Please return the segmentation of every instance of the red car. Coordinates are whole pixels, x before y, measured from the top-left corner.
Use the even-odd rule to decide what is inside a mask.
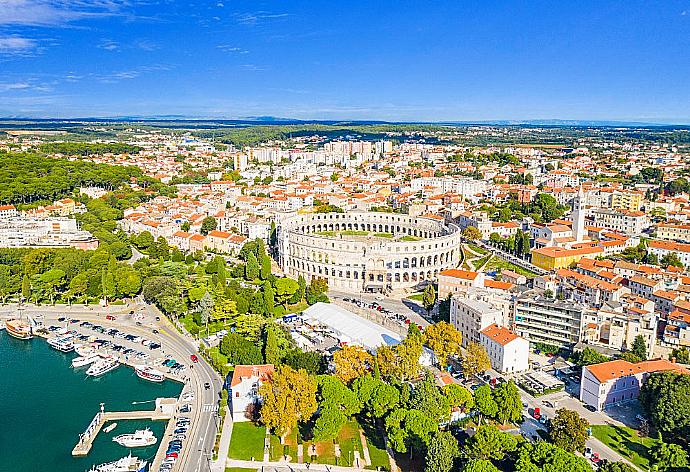
[[[106,320],[114,321],[117,319],[112,315],[107,315],[106,318]]]
[[[170,457],[174,458],[178,458],[178,453],[174,452],[166,454],[166,458],[170,458]]]
[[[532,415],[534,419],[538,420],[541,418],[541,414],[540,409],[541,408],[538,407],[534,408],[533,413]]]
[[[598,453],[593,453],[590,459],[594,464],[597,464],[602,461],[601,460]]]
[[[191,361],[195,363],[198,363],[199,361],[198,357],[194,354],[193,353],[190,357]]]

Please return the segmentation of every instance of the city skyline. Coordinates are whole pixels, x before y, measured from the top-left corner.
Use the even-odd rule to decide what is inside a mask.
[[[580,3],[576,6],[509,2],[494,5],[443,2],[431,8],[410,2],[349,2],[345,5],[314,2],[156,2],[125,0],[10,0],[0,4],[0,116],[50,118],[178,115],[186,117],[235,119],[256,116],[273,116],[306,120],[467,121],[564,119],[689,124],[690,93],[685,86],[690,70],[687,54],[690,33],[690,4],[683,1],[666,2],[652,10],[643,2]]]

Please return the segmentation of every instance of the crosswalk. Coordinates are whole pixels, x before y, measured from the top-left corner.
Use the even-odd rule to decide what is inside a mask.
[[[217,412],[218,410],[219,409],[217,404],[203,404],[202,407],[202,412]]]

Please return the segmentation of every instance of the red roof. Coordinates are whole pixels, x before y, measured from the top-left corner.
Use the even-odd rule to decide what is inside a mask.
[[[490,339],[504,346],[513,341],[520,337],[505,327],[501,327],[496,324],[492,324],[480,332]]]
[[[273,373],[275,369],[273,364],[266,364],[262,365],[236,365],[233,374],[231,385],[233,387],[239,384],[244,380],[250,378],[257,377],[261,382],[270,381]]]

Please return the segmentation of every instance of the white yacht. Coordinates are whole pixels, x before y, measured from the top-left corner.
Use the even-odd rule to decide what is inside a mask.
[[[148,462],[133,456],[131,454],[116,461],[93,466],[89,472],[145,472]]]
[[[95,355],[84,356],[80,356],[73,359],[71,364],[73,368],[78,368],[86,366],[91,364],[102,359],[101,356],[93,354]]]
[[[96,377],[104,374],[118,367],[119,362],[115,357],[109,356],[93,364],[86,372],[87,375]]]
[[[124,434],[113,437],[113,441],[123,446],[131,448],[149,446],[156,443],[157,439],[153,433],[149,428],[142,430],[138,430],[130,434]]]
[[[73,342],[69,339],[65,338],[52,338],[47,341],[50,346],[60,351],[65,353],[70,352],[74,350],[74,346]]]

